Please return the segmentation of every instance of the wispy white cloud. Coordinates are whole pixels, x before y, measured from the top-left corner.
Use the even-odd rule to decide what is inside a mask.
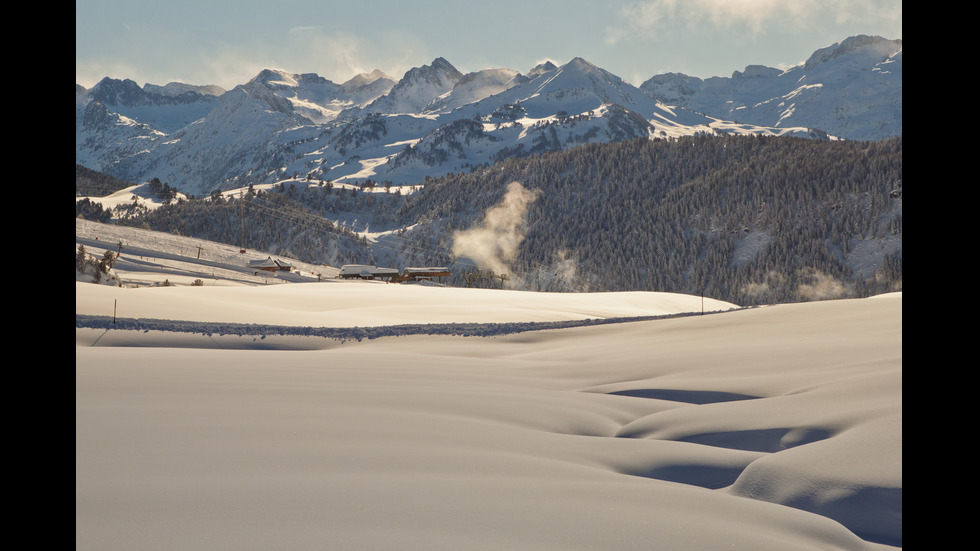
[[[395,79],[399,78],[409,69],[420,64],[419,59],[425,59],[427,49],[422,39],[407,31],[387,31],[379,33],[361,34],[345,30],[337,30],[316,26],[290,28],[287,39],[293,65],[298,57],[302,58],[311,71],[340,82],[358,74],[379,69]]]
[[[147,31],[128,33],[119,40],[114,55],[76,54],[76,82],[89,88],[105,76],[134,79],[141,87],[144,83],[163,84],[174,81],[196,84],[216,84],[228,89],[248,81],[264,69],[279,69],[294,73],[315,73],[340,84],[357,74],[378,69],[396,79],[401,78],[406,71],[435,59],[421,39],[409,31],[390,30],[369,35],[319,26],[297,27],[242,37],[212,36],[207,43],[196,42],[185,36],[158,30],[151,45],[139,48],[126,46],[145,43]]]
[[[616,44],[631,36],[655,40],[672,38],[677,32],[689,32],[696,29],[708,32],[719,31],[737,31],[749,39],[776,28],[783,30],[807,27],[819,19],[838,24],[870,22],[893,21],[900,26],[902,15],[902,2],[898,0],[648,0],[632,3],[619,9],[617,26],[607,29],[606,44]]]

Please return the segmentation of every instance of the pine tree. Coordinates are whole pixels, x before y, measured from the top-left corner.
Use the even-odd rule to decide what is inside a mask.
[[[79,273],[84,273],[88,264],[87,253],[84,244],[79,244],[76,256],[76,268]]]

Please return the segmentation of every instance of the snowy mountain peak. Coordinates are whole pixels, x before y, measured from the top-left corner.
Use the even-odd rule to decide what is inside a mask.
[[[464,75],[444,58],[440,57],[434,60],[430,65],[410,69],[396,86],[410,87],[411,86],[418,86],[423,81],[436,87],[451,89]]]
[[[296,74],[277,69],[264,69],[255,77],[249,81],[246,85],[262,85],[268,88],[279,90],[286,89],[301,89],[309,91],[318,90],[321,94],[325,89],[328,94],[336,94],[339,89],[338,85],[319,75],[311,73]]]
[[[428,66],[434,70],[440,71],[451,72],[459,72],[452,64],[442,57],[438,57]],[[426,69],[425,65],[422,69]]]
[[[654,102],[640,91],[616,76],[600,68],[580,57],[576,57],[555,70],[541,73],[520,89],[524,96],[510,103],[520,103],[532,117],[543,117],[563,111],[571,115],[577,115],[599,109],[604,106],[618,104],[627,109],[641,113],[647,117],[653,117],[657,110]]]
[[[591,63],[580,57],[575,57],[562,67],[564,69],[568,69],[575,70],[583,72],[590,72],[594,70],[598,69],[595,65]]]
[[[237,87],[228,94],[222,97],[222,99],[235,97],[237,101],[246,101],[251,100],[263,103],[268,110],[285,114],[293,114],[294,110],[291,103],[287,98],[275,93],[268,87],[253,83]]]
[[[615,87],[628,86],[621,78],[603,69],[580,57],[576,57],[560,67],[558,72],[555,76],[556,79],[581,79],[582,83],[590,82],[594,86],[598,85],[605,86],[610,85]]]
[[[541,74],[556,70],[558,67],[554,63],[549,60],[539,64],[533,68],[529,71],[528,76],[535,77]]]
[[[136,181],[155,176],[191,193],[204,193],[243,182],[267,183],[285,174],[319,174],[337,181],[357,182],[369,178],[408,184],[451,171],[469,170],[480,164],[588,143],[613,141],[643,136],[675,137],[706,133],[727,133],[882,139],[901,134],[901,42],[872,37],[854,37],[813,53],[808,63],[784,71],[753,64],[729,78],[715,77],[705,80],[680,74],[657,75],[638,88],[579,56],[559,67],[547,60],[524,75],[510,69],[494,68],[463,74],[443,57],[406,72],[397,82],[380,71],[358,75],[339,85],[313,73],[297,74],[266,68],[248,82],[218,96],[188,91],[177,95],[149,85],[143,90],[133,81],[106,78],[89,91],[76,86],[76,163]]]
[[[136,82],[129,79],[122,79],[122,80],[105,77],[88,91],[89,99],[108,105],[131,106],[139,104],[144,100],[146,95],[144,91]]]
[[[296,87],[299,83],[295,76],[285,71],[277,69],[264,69],[246,84],[253,84],[260,83],[269,86],[277,86]]]
[[[450,91],[464,75],[444,58],[438,57],[431,64],[410,69],[391,89],[387,94],[370,103],[365,109],[369,112],[392,114],[401,113],[417,114],[422,112],[431,103]]]
[[[827,47],[816,50],[804,64],[805,70],[811,70],[816,66],[855,52],[862,52],[876,58],[880,61],[902,50],[902,40],[890,40],[879,36],[857,35]]]
[[[146,83],[143,88],[147,93],[158,94],[164,96],[176,97],[189,92],[196,93],[207,96],[219,96],[225,93],[227,90],[215,85],[193,85],[177,82],[171,82],[163,86]]]
[[[485,82],[489,81],[496,82],[503,84],[515,79],[521,74],[517,71],[504,68],[496,68],[494,69],[484,69],[479,71],[468,73],[462,76],[455,86],[458,87],[469,85],[475,82]]]
[[[376,69],[369,73],[361,73],[353,77],[340,85],[346,89],[355,89],[375,83],[380,80],[386,80],[391,82],[392,86],[396,81],[378,69]]]
[[[732,75],[732,79],[740,78],[744,79],[767,78],[773,78],[779,75],[782,71],[778,69],[760,65],[748,65],[743,72],[738,71],[734,71]]]
[[[275,69],[264,69],[245,86],[249,88],[262,88],[271,92],[290,103],[293,110],[315,124],[323,124],[334,120],[344,109],[361,107],[387,93],[395,82],[379,71],[356,76],[342,85],[337,84],[314,73],[294,74]],[[286,112],[278,102],[274,102],[275,110]]]
[[[688,109],[722,119],[775,128],[800,127],[815,128],[842,139],[877,140],[902,134],[902,41],[873,36],[859,35],[815,51],[806,62],[784,71],[759,65],[748,65],[743,72],[734,71],[730,78],[714,77],[703,80],[677,73],[653,76],[639,87],[643,92],[658,102]]]
[[[527,77],[512,69],[498,68],[494,69],[486,69],[463,75],[454,85],[451,91],[432,102],[423,110],[423,114],[438,113],[446,113],[456,108],[473,103],[502,92],[528,81]]]

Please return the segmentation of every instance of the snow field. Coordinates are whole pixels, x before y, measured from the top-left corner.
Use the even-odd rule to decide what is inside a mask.
[[[340,341],[318,337],[295,337],[324,344],[261,349],[273,337],[196,335],[177,332],[76,328],[76,548],[108,550],[150,545],[186,549],[724,549],[885,549],[901,547],[902,427],[901,293],[866,299],[784,305],[684,317],[475,337],[418,335]],[[109,300],[117,300],[126,317],[296,325],[490,322],[697,312],[701,297],[638,293],[539,296],[533,293],[333,281],[269,286],[122,288],[76,283],[76,314],[104,314]]]

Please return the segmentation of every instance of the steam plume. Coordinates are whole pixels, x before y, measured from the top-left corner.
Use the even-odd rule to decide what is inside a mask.
[[[528,206],[538,197],[537,193],[526,189],[518,182],[511,182],[501,202],[487,210],[481,223],[473,228],[458,232],[454,235],[453,252],[456,256],[467,257],[476,262],[479,268],[491,270],[497,274],[510,274],[510,264],[516,257],[521,243],[524,239],[524,219]]]

